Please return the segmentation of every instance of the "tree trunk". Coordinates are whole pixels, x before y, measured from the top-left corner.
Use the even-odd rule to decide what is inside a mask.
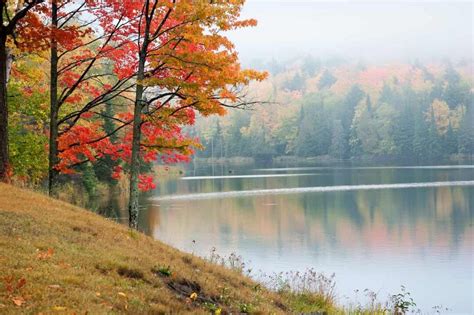
[[[50,128],[49,151],[49,162],[48,191],[50,196],[54,196],[56,191],[58,172],[55,167],[58,163],[58,114],[59,110],[58,105],[58,57],[57,42],[53,33],[51,36],[51,55],[50,78]],[[52,6],[52,29],[55,30],[58,24],[57,7],[57,1],[53,1]]]
[[[9,82],[9,78],[10,76],[11,70],[13,63],[13,54],[12,54],[10,49],[7,48],[6,51],[6,59],[7,57],[6,64],[6,80],[7,84]]]
[[[7,92],[7,60],[8,60],[6,44],[6,36],[1,36],[0,39],[0,182],[9,182],[9,163],[8,140],[8,115]]]
[[[134,109],[132,146],[132,150],[130,166],[130,186],[129,209],[129,224],[130,228],[138,229],[139,191],[138,187],[140,167],[140,154],[141,128],[142,120],[141,115],[143,106],[142,102],[143,96],[143,85],[145,57],[140,54],[136,93]]]
[[[141,140],[142,110],[144,106],[143,97],[144,91],[143,80],[145,77],[145,66],[148,50],[150,31],[152,16],[148,16],[149,10],[150,0],[145,0],[145,27],[143,37],[143,42],[139,52],[139,56],[137,78],[137,83],[135,99],[133,123],[132,150],[130,166],[130,184],[129,207],[129,228],[138,229],[139,198],[139,188],[138,188],[140,168],[140,144]]]

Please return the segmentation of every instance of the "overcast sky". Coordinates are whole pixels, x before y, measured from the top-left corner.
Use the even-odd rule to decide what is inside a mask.
[[[295,1],[247,0],[242,16],[256,18],[259,22],[258,27],[241,30],[230,34],[244,62],[256,59],[283,59],[299,55],[311,54],[319,57],[338,56],[350,59],[407,60],[430,58],[472,59],[473,51],[473,1],[407,1],[403,0],[395,1],[325,1],[317,0]]]

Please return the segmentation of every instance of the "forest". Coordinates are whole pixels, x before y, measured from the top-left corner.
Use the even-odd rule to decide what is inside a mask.
[[[449,158],[458,159],[472,158],[474,151],[474,116],[472,92],[472,64],[466,61],[420,62],[367,63],[359,62],[354,63],[335,58],[324,61],[312,56],[306,56],[283,62],[273,60],[255,65],[268,69],[271,74],[269,80],[251,85],[255,95],[268,102],[249,111],[235,111],[222,119],[208,118],[200,120],[192,131],[201,138],[206,149],[196,153],[201,157],[254,157],[266,159],[273,157],[292,156],[305,158],[316,157],[327,160],[368,159],[414,162],[438,161]]]

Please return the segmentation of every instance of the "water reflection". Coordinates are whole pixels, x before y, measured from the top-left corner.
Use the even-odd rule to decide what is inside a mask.
[[[303,193],[314,192],[327,192],[350,191],[375,190],[419,188],[444,187],[470,186],[474,186],[474,181],[447,181],[445,182],[410,183],[394,184],[370,185],[355,185],[333,186],[302,187],[298,188],[259,189],[253,190],[244,190],[207,193],[181,194],[160,196],[151,198],[151,200],[159,201],[182,200],[192,200],[221,198],[246,197],[264,195],[283,195]],[[233,178],[245,178],[243,177],[230,177]]]
[[[264,271],[301,270],[311,266],[328,273],[336,272],[339,294],[351,296],[354,289],[370,288],[379,292],[396,292],[402,283],[410,289],[418,305],[427,310],[432,306],[442,304],[458,312],[472,311],[473,255],[473,241],[474,189],[472,182],[474,171],[471,167],[457,168],[373,168],[343,169],[318,167],[314,176],[215,178],[203,178],[199,180],[173,180],[162,184],[156,196],[196,194],[261,189],[296,189],[318,186],[357,185],[387,185],[416,182],[457,181],[470,181],[469,186],[413,187],[405,189],[362,190],[315,192],[302,191],[298,194],[235,195],[224,199],[219,197],[199,200],[150,198],[141,219],[143,227],[154,237],[181,249],[206,256],[214,245],[220,253],[225,254],[235,251],[250,260],[253,267]],[[264,173],[246,168],[237,174]],[[301,172],[300,168],[275,172]]]

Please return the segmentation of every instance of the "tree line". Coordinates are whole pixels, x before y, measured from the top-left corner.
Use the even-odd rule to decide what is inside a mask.
[[[253,111],[233,113],[224,119],[208,119],[196,125],[194,132],[203,139],[206,150],[197,154],[202,157],[223,157],[246,156],[267,158],[280,156],[321,157],[340,160],[355,159],[373,159],[421,162],[435,161],[456,156],[460,158],[472,158],[474,151],[474,110],[471,80],[463,73],[469,73],[469,66],[462,63],[456,66],[449,62],[426,65],[420,63],[396,65],[371,65],[351,64],[339,61],[335,64],[321,65],[315,58],[309,57],[286,67],[273,61],[269,66],[272,73],[271,83],[255,85],[255,89],[260,89],[268,99],[278,104],[270,107],[264,105]]]
[[[250,103],[244,97],[244,88],[253,80],[264,80],[266,73],[241,68],[232,43],[225,35],[226,31],[256,25],[256,20],[239,18],[244,1],[131,0],[127,1],[106,0],[102,1],[81,0],[24,0],[26,1],[0,1],[0,181],[9,182],[13,180],[39,185],[47,183],[49,194],[54,196],[62,184],[75,176],[82,176],[84,181],[96,177],[110,182],[126,174],[130,183],[129,214],[131,227],[137,228],[138,202],[139,190],[148,190],[154,187],[150,164],[159,160],[164,163],[174,163],[188,160],[200,145],[198,139],[185,133],[182,126],[194,124],[196,112],[202,115],[224,114],[227,108],[246,106]]]

